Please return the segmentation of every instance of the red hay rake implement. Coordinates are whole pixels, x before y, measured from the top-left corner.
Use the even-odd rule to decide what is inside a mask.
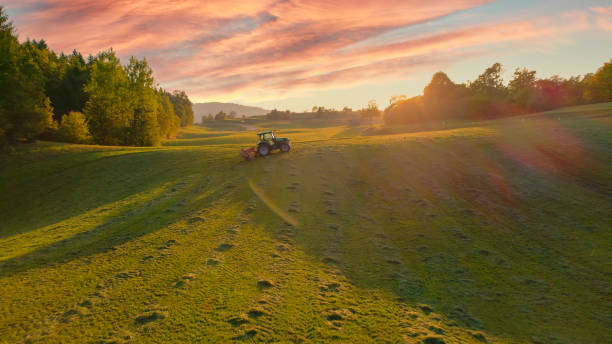
[[[239,154],[246,160],[249,161],[253,158],[257,156],[257,152],[255,147],[249,147],[251,148],[241,149]]]

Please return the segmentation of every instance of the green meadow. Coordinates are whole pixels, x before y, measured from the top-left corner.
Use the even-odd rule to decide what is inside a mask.
[[[368,126],[352,126],[342,120],[308,119],[289,121],[249,119],[182,128],[178,138],[153,148],[115,147],[41,142],[21,145],[0,160],[0,343],[218,343],[235,342],[258,343],[610,343],[612,320],[612,103],[560,109],[552,112],[480,122],[455,122],[365,130]],[[292,150],[245,162],[237,150],[257,142],[254,129],[279,129],[279,135],[292,139]]]

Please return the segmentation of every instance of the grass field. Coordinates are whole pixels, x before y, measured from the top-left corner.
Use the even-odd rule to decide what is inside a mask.
[[[288,122],[249,121],[258,128],[282,128],[281,135],[292,139],[292,151],[246,162],[238,158],[237,149],[255,142],[255,133],[238,123],[185,128],[177,139],[155,149],[71,145],[44,142],[22,146],[0,160],[0,343],[90,343],[249,342],[426,343],[612,343],[612,104],[601,104],[495,121],[393,129],[393,134],[360,136],[361,129],[319,120]]]

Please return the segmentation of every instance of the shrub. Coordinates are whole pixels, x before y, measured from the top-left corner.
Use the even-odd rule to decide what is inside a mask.
[[[407,99],[400,99],[392,102],[390,106],[386,108],[383,114],[383,120],[386,125],[398,125],[414,123],[424,120],[423,112],[421,106],[415,98]]]
[[[220,111],[220,112],[216,114],[214,118],[215,118],[216,121],[222,121],[226,119],[227,117],[226,113],[222,111]]]
[[[59,139],[66,142],[79,143],[87,143],[91,141],[91,137],[88,126],[86,118],[82,113],[78,112],[71,112],[67,115],[63,116],[61,123],[58,130],[57,135]]]

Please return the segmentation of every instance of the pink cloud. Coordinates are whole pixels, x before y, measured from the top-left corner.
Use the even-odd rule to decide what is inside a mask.
[[[612,32],[612,6],[607,7],[594,7],[590,8],[591,12],[592,12],[594,17],[594,21],[597,27],[603,31]]]
[[[228,59],[226,64],[217,64],[213,66],[185,66],[184,70],[178,74],[196,87],[198,92],[210,92],[214,94],[225,94],[229,92],[248,91],[252,88],[262,88],[273,89],[283,94],[292,88],[303,88],[321,89],[351,86],[364,80],[384,79],[388,76],[404,77],[406,73],[447,64],[466,56],[482,52],[477,46],[516,41],[539,40],[550,40],[551,36],[582,29],[585,24],[580,20],[572,20],[573,24],[561,27],[548,19],[542,19],[533,21],[514,22],[479,25],[447,32],[426,35],[400,43],[370,47],[365,47],[347,52],[339,52],[335,49],[345,44],[334,40],[318,44],[310,51],[304,53],[302,49],[292,49],[297,45],[308,45],[308,43],[293,41],[286,45],[281,38],[274,48],[266,49],[249,49]],[[220,81],[217,84],[197,87],[201,75]],[[287,47],[287,52],[281,58],[268,52],[279,47]],[[249,61],[249,64],[233,63],[240,60]],[[462,52],[466,47],[472,47],[471,52]]]
[[[337,88],[399,76],[429,67],[437,68],[450,63],[459,56],[469,56],[480,53],[489,44],[533,40],[549,41],[562,33],[589,29],[594,18],[601,29],[612,28],[611,8],[601,7],[568,14],[571,18],[543,18],[532,20],[473,24],[447,31],[440,30],[387,43],[377,37],[388,31],[430,21],[487,3],[492,0],[394,0],[384,1],[272,0],[200,1],[128,0],[106,1],[70,0],[23,0],[7,7],[19,14],[15,19],[21,38],[44,38],[53,50],[69,52],[76,49],[87,55],[112,47],[122,56],[146,56],[153,66],[157,80],[165,87],[185,89],[194,99],[256,98],[264,94],[271,97],[291,95],[313,89]],[[377,45],[358,44],[377,39]]]

